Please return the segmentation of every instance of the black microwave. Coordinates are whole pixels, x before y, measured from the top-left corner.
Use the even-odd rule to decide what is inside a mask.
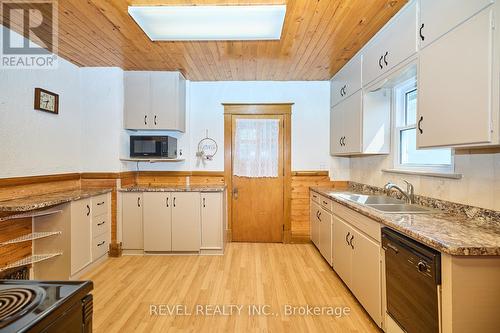
[[[166,158],[173,159],[177,158],[177,139],[169,136],[130,136],[130,157],[147,157]]]

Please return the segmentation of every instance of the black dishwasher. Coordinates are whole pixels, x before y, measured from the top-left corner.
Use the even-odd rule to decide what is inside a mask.
[[[441,283],[441,260],[440,253],[428,247],[398,233],[388,228],[382,228],[382,244],[385,251],[385,263],[387,306],[387,312],[396,323],[405,331],[409,333],[439,333],[439,294],[438,287]]]

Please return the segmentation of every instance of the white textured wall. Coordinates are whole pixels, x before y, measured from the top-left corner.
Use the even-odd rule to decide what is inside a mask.
[[[313,82],[224,81],[220,82],[188,82],[188,128],[185,134],[181,135],[180,146],[183,150],[187,161],[179,164],[165,163],[154,165],[141,164],[140,170],[191,170],[222,171],[224,167],[224,120],[222,103],[278,103],[289,102],[294,103],[292,110],[292,170],[329,170],[330,165],[329,148],[329,82]],[[219,150],[214,160],[202,164],[195,156],[199,140],[205,137],[207,129],[210,136],[218,142]],[[128,164],[127,169],[134,169],[136,165]]]
[[[81,130],[82,118],[80,106],[80,91],[79,68],[60,58],[58,70],[0,70],[0,178],[10,177],[75,172],[80,171],[81,161],[80,147],[81,143]],[[40,87],[59,94],[59,115],[34,110],[34,87]]]
[[[81,149],[82,157],[82,164],[81,169],[85,172],[116,172],[121,171],[120,152],[121,139],[125,132],[123,129],[123,71],[118,68],[80,68],[81,93],[82,129]]]
[[[121,69],[113,68],[80,68],[59,57],[58,68],[49,70],[36,69],[32,70],[18,69],[0,70],[0,178],[66,173],[86,171],[120,171],[119,148],[124,131],[122,130],[123,98],[123,73]],[[59,94],[59,115],[34,110],[34,87],[39,87]]]
[[[381,172],[382,169],[393,168],[393,154],[387,156],[355,157],[350,159],[350,180],[381,187],[389,181],[401,184],[401,179],[406,179],[415,185],[415,193],[435,198],[496,210],[500,210],[500,154],[493,154],[459,155],[455,156],[455,172],[463,174],[463,179],[457,180],[451,179],[427,177],[414,175],[401,175]]]

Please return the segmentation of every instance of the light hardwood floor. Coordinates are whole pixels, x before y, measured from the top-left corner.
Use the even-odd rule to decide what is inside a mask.
[[[94,332],[164,332],[168,331],[187,332],[381,332],[313,246],[309,244],[264,244],[230,243],[224,256],[126,256],[119,258],[111,258],[82,278],[94,280]],[[350,314],[340,317],[326,315],[314,316],[286,316],[286,305],[299,306],[350,307]],[[198,305],[226,306],[225,311],[229,313],[229,305],[243,305],[241,314],[233,307],[233,315],[204,316],[196,313]],[[191,315],[161,315],[160,308],[156,308],[159,315],[151,314],[151,305],[184,305]],[[276,315],[248,315],[248,305],[269,305],[262,309]]]

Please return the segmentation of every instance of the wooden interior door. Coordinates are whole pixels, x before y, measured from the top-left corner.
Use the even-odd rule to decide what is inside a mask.
[[[278,177],[274,178],[257,178],[239,177],[232,174],[232,223],[233,231],[232,240],[238,242],[283,242],[284,218],[284,131],[284,115],[232,115],[232,157],[234,160],[234,155],[236,132],[236,123],[237,119],[279,119]]]

